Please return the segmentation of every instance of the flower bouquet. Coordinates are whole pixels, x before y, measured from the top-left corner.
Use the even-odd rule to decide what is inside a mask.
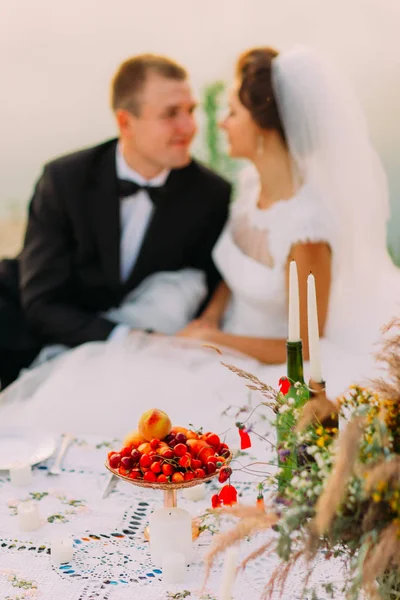
[[[248,536],[273,527],[276,535],[272,537],[242,563],[243,569],[250,560],[266,553],[279,555],[281,562],[266,582],[264,596],[269,599],[278,589],[283,597],[286,581],[293,568],[302,559],[306,560],[307,568],[303,583],[303,597],[319,598],[316,588],[311,581],[317,555],[329,560],[339,558],[344,568],[340,584],[333,580],[323,583],[327,597],[336,599],[340,596],[355,600],[363,596],[372,599],[394,600],[400,597],[400,336],[396,335],[385,341],[378,359],[384,362],[388,371],[388,378],[371,382],[370,389],[354,386],[338,401],[340,421],[345,426],[340,433],[327,416],[333,405],[328,401],[319,402],[317,397],[305,403],[287,402],[285,394],[277,392],[274,411],[277,415],[277,428],[282,413],[290,416],[290,421],[295,424],[277,448],[278,457],[276,473],[267,480],[274,491],[264,508],[238,505],[220,510],[239,520],[234,529],[218,536],[206,560],[209,568],[218,552]],[[308,393],[305,384],[298,384],[297,389],[299,395]],[[291,477],[287,476],[287,460],[291,461],[290,468]],[[400,321],[390,325],[400,327]]]

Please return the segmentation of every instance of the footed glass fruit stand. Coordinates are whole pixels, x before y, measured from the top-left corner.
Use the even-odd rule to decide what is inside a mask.
[[[183,489],[193,487],[207,482],[219,476],[220,469],[218,469],[213,473],[201,478],[193,479],[177,483],[169,482],[153,482],[145,481],[142,479],[132,479],[127,476],[120,474],[117,470],[110,467],[108,460],[105,463],[106,468],[116,477],[130,484],[140,487],[163,491],[164,504],[164,508],[177,507],[177,491]],[[192,527],[192,535],[194,540],[199,534],[199,526],[197,520],[193,518]],[[147,540],[150,540],[148,525],[144,531],[144,535]],[[225,466],[232,460],[232,454],[230,453],[223,466]]]

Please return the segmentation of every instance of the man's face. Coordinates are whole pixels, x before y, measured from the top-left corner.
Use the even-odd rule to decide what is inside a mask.
[[[197,129],[194,114],[196,105],[188,82],[170,79],[154,74],[150,74],[138,99],[138,116],[122,110],[117,111],[117,118],[120,128],[121,138],[128,155],[135,156],[141,161],[157,169],[185,167],[190,161],[190,146]]]

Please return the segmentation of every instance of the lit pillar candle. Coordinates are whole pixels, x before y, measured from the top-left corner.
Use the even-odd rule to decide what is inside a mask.
[[[163,581],[168,584],[175,584],[184,582],[186,563],[184,554],[173,552],[175,553],[169,553],[164,555],[162,561]]]
[[[323,380],[321,371],[320,348],[318,316],[316,294],[315,278],[313,274],[310,273],[307,280],[307,300],[308,322],[308,337],[309,349],[310,371],[310,379],[316,382],[322,382]]]
[[[299,302],[299,298],[298,275],[296,262],[292,260],[289,267],[289,304],[288,327],[288,342],[296,342],[300,341],[300,325]]]
[[[51,556],[52,560],[55,564],[59,564],[68,563],[72,561],[73,557],[73,540],[69,536],[64,538],[58,538],[54,539],[51,543]]]
[[[19,502],[17,509],[19,526],[21,531],[28,532],[36,531],[40,526],[40,516],[38,507],[36,503],[30,502]]]
[[[158,509],[151,514],[149,521],[150,545],[151,554],[153,563],[157,566],[162,566],[163,557],[165,554],[178,553],[182,554],[185,558],[186,563],[190,562],[192,555],[192,517],[186,510],[174,507]]]
[[[231,547],[226,550],[224,564],[221,579],[221,584],[220,589],[219,600],[232,600],[232,591],[236,575],[238,552],[237,548]]]

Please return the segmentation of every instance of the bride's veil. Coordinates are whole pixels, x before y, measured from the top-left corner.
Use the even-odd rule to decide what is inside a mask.
[[[370,141],[366,122],[360,105],[351,87],[335,66],[309,48],[298,47],[281,54],[273,60],[273,83],[279,110],[293,163],[294,174],[298,184],[305,183],[311,187],[326,211],[334,233],[332,285],[326,336],[333,341],[360,346],[377,338],[380,326],[397,312],[400,301],[400,271],[393,266],[386,249],[386,226],[389,215],[389,203],[386,177],[379,159]]]

